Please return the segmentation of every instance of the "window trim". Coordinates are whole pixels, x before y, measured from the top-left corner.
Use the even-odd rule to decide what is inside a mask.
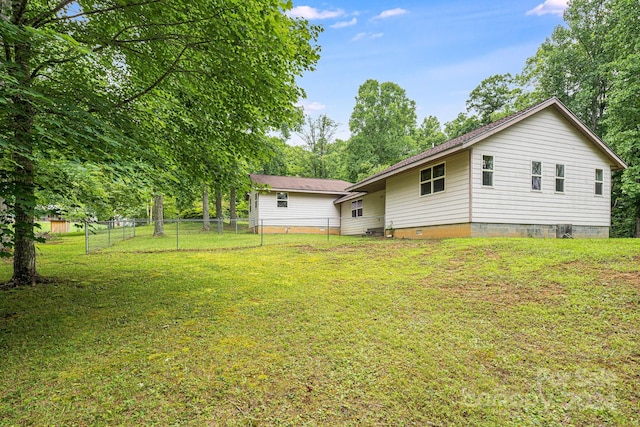
[[[358,199],[351,202],[351,218],[359,218],[363,217],[363,199],[361,198],[362,199]]]
[[[288,208],[288,192],[277,192],[276,195],[276,204],[277,208]],[[284,198],[279,197],[284,194]],[[283,204],[285,205],[281,205],[281,202],[285,203]]]
[[[543,170],[543,166],[542,161],[536,161],[532,160],[530,164],[530,174],[531,178],[530,183],[530,191],[537,192],[542,192],[542,184]],[[538,174],[534,174],[534,163],[538,163],[540,166],[540,173]],[[539,180],[539,188],[534,188],[534,178],[538,178]]]
[[[446,192],[446,162],[440,162],[442,163],[435,164],[429,167],[421,169],[419,172],[419,193],[420,197],[427,196],[431,196],[437,193]],[[443,166],[443,175],[436,177],[435,178],[433,173],[435,168],[440,167],[438,166]],[[442,190],[434,191],[434,183],[441,180],[443,184]],[[427,183],[430,183],[430,192],[426,193],[423,193],[422,186]],[[423,171],[427,171],[425,170],[430,170],[430,176],[427,180],[422,180]]]
[[[495,162],[495,157],[492,155],[482,155],[482,170],[481,181],[482,187],[491,188],[495,187],[494,186],[494,182]],[[491,169],[485,168],[485,158],[491,158]],[[485,172],[490,174],[491,180],[491,184],[485,184]]]
[[[555,166],[555,192],[559,194],[564,194],[566,189],[565,188],[566,166],[565,164],[556,163]],[[562,175],[558,175],[558,166],[562,166]],[[562,190],[558,190],[558,183],[562,181]]]
[[[595,168],[594,192],[594,196],[603,196],[604,194],[604,169]],[[598,178],[598,171],[600,171],[601,178],[599,181]],[[600,192],[598,192],[598,184],[600,184],[599,188]]]

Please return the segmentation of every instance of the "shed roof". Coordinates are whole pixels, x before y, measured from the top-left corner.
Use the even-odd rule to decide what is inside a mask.
[[[389,177],[401,172],[420,166],[435,159],[461,151],[476,143],[509,127],[546,108],[553,107],[558,111],[570,122],[590,141],[600,150],[611,159],[612,169],[617,170],[626,168],[624,161],[592,131],[583,123],[555,96],[540,103],[493,122],[404,160],[349,187],[349,191],[375,191],[384,188],[384,180]]]
[[[280,176],[257,174],[250,174],[250,178],[252,182],[260,186],[267,186],[272,190],[329,194],[341,195],[345,195],[349,193],[346,188],[353,185],[352,183],[340,180],[311,178],[295,177]]]

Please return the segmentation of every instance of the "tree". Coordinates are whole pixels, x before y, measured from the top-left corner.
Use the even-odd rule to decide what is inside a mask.
[[[4,141],[1,167],[3,187],[0,197],[7,201],[15,220],[13,276],[8,286],[34,284],[41,278],[36,271],[33,220],[36,202],[35,187],[48,184],[40,180],[40,158],[60,154],[83,161],[91,160],[98,164],[117,164],[126,159],[144,159],[158,168],[164,156],[175,156],[183,167],[193,167],[205,155],[212,154],[205,141],[215,141],[219,151],[252,154],[260,135],[270,129],[294,122],[299,113],[293,104],[304,94],[294,79],[312,68],[319,57],[313,44],[320,29],[303,20],[289,18],[282,12],[292,5],[285,0],[196,0],[187,2],[162,0],[76,1],[13,0],[9,9],[3,1],[0,24],[3,52],[0,67],[0,132]],[[172,134],[173,123],[162,120],[169,116],[168,112],[192,123],[201,141],[196,144],[186,144],[179,135]]]
[[[568,106],[597,134],[602,135],[601,122],[607,106],[607,94],[610,89],[612,76],[607,66],[613,59],[613,52],[605,47],[605,41],[611,32],[612,20],[607,18],[610,12],[610,0],[573,0],[565,12],[564,17],[567,26],[558,26],[538,50],[535,56],[529,58],[523,74],[524,80],[534,87],[535,96],[539,101],[555,95]]]
[[[447,137],[442,130],[439,120],[434,116],[429,116],[424,118],[422,123],[415,133],[415,139],[419,150],[422,151],[426,150],[441,144],[447,140]]]
[[[515,112],[518,99],[522,92],[521,88],[516,85],[516,81],[509,73],[493,75],[483,80],[470,94],[466,104],[468,112],[477,115],[480,123],[484,125]]]
[[[459,115],[453,120],[449,122],[445,123],[445,132],[448,138],[452,139],[465,134],[479,128],[482,124],[479,118],[475,116],[471,116],[464,113],[459,113]]]
[[[370,78],[360,86],[353,111],[350,117],[349,125],[352,136],[349,141],[349,178],[354,181],[376,168],[395,163],[415,151],[416,146],[412,137],[416,124],[415,102],[407,97],[405,90],[396,84],[391,82],[380,83]]]
[[[310,154],[310,164],[311,170],[310,177],[319,178],[328,178],[327,155],[338,127],[338,124],[327,116],[323,114],[314,119],[310,116],[306,116],[306,121],[299,129],[298,134],[305,143],[306,147]]]

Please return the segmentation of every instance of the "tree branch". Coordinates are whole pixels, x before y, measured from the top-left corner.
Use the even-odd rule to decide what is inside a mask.
[[[46,18],[56,14],[70,4],[74,2],[74,0],[62,0],[52,9],[48,11],[42,13],[35,18],[32,23],[31,26],[35,28],[39,28],[41,24],[45,23]]]
[[[49,23],[80,18],[80,17],[87,16],[109,12],[117,10],[121,10],[126,9],[132,7],[142,6],[155,3],[161,2],[164,0],[150,0],[132,4],[118,5],[114,6],[103,9],[98,9],[90,11],[85,12],[81,12],[74,15],[65,16],[48,19],[44,19],[37,23],[41,26]],[[51,13],[46,13],[49,15]]]
[[[150,92],[158,86],[163,81],[174,71],[185,52],[191,47],[195,46],[187,44],[182,49],[171,64],[153,83],[143,90],[136,94],[119,102],[113,106],[114,110],[120,108],[132,102]],[[89,110],[89,113],[97,112],[97,109],[93,108]],[[199,43],[201,44],[205,42]]]

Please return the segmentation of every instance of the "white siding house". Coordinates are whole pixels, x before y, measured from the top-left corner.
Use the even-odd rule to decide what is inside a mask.
[[[367,195],[385,194],[385,227],[397,237],[413,238],[476,236],[523,236],[558,237],[568,234],[577,237],[608,237],[610,221],[611,172],[627,167],[623,161],[555,97],[539,104],[461,136],[401,162],[346,189],[359,194],[366,203]],[[360,234],[360,230],[344,223],[342,234]],[[350,196],[340,200],[343,213],[350,208]]]
[[[334,201],[350,193],[344,189],[353,184],[345,181],[335,180],[250,174],[253,188],[249,196],[249,225],[252,230],[257,233],[262,226],[265,233],[326,233],[329,226],[329,232],[339,233],[340,227],[340,206],[335,204]]]

